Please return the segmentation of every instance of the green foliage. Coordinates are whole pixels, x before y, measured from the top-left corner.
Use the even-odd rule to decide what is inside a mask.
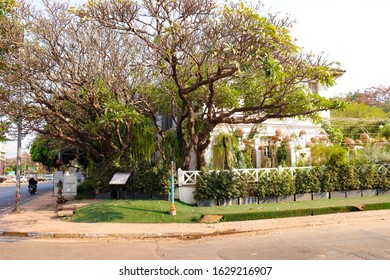
[[[337,166],[338,170],[337,175],[337,181],[333,182],[336,184],[334,186],[335,190],[356,190],[360,189],[360,186],[361,182],[360,182],[358,174],[357,174],[355,166],[351,164],[344,164],[346,165],[341,165]]]
[[[334,144],[341,144],[343,140],[344,136],[342,130],[338,127],[337,127],[326,121],[322,121],[321,123],[322,127],[328,135],[329,137],[330,142]]]
[[[320,178],[321,180],[320,174],[321,176],[322,171],[321,167],[312,167],[314,168],[306,169],[297,169],[295,175],[295,183],[296,193],[299,194],[314,192],[320,192],[321,188],[321,183]]]
[[[112,187],[109,183],[114,174],[118,172],[129,173],[131,174],[129,179],[124,189],[129,191],[152,192],[159,192],[163,194],[169,193],[170,181],[170,167],[159,162],[139,161],[135,161],[130,158],[126,159],[122,159],[118,162],[91,163],[89,170],[90,170],[91,179],[95,187],[98,192],[104,192],[111,191]]]
[[[168,165],[161,164],[160,162],[155,163],[153,162],[141,161],[136,164],[130,172],[131,174],[128,184],[126,186],[127,191],[153,192],[160,192],[164,194],[169,193],[170,181],[170,169]]]
[[[235,157],[234,168],[241,169],[249,168],[253,168],[252,154],[252,150],[250,149],[246,149],[242,151],[238,149],[236,149],[235,152]]]
[[[382,203],[376,203],[366,204],[363,206],[363,210],[366,211],[375,210],[379,210],[390,209],[390,202],[386,202]]]
[[[94,198],[95,196],[95,187],[94,182],[91,178],[84,180],[77,188],[77,199],[83,199]]]
[[[11,123],[12,122],[1,120],[0,121],[0,142],[5,142],[7,139],[6,134],[8,131],[9,127]],[[0,89],[1,91],[1,87]]]
[[[390,138],[390,122],[388,122],[382,127],[380,127],[379,131],[379,135],[386,138],[389,142]]]
[[[321,143],[319,143],[311,148],[311,155],[312,165],[318,165],[316,166],[327,165],[340,165],[348,162],[348,151],[340,145],[330,145],[328,146]]]
[[[251,181],[247,175],[233,176],[233,172],[213,171],[201,176],[198,181],[195,193],[198,200],[207,199],[234,198],[240,196],[251,196],[266,197],[290,195],[296,194],[311,193],[379,188],[387,188],[390,184],[390,165],[356,164],[352,162],[337,165],[319,166],[315,166],[311,168],[297,168],[294,176],[290,170],[270,170],[268,174],[264,173],[259,177],[257,182]]]
[[[378,167],[373,164],[364,164],[366,165],[361,165],[360,168],[357,168],[357,172],[359,177],[360,185],[362,189],[370,189],[379,187],[378,184],[381,180],[379,177],[379,172]]]
[[[214,137],[213,142],[212,158],[211,163],[211,168],[216,169],[232,169],[236,158],[235,157],[238,150],[238,141],[236,136],[230,133],[226,133],[220,132]]]
[[[331,113],[331,118],[345,118],[368,119],[383,119],[387,118],[387,114],[381,108],[373,106],[370,106],[364,103],[355,102],[351,102],[343,109],[345,110],[332,110]]]
[[[374,142],[375,143],[366,144],[364,145],[364,149],[359,151],[353,155],[352,161],[357,165],[360,164],[371,164],[369,163],[376,164],[389,164],[390,162],[390,148],[389,144],[382,144]]]
[[[231,171],[219,171],[215,170],[210,172],[204,171],[197,181],[196,189],[194,192],[194,197],[196,200],[211,199],[236,198],[241,196],[243,192],[242,186],[238,177]]]
[[[176,132],[172,129],[170,129],[164,133],[164,139],[162,144],[165,154],[166,155],[170,155],[172,154],[173,159],[175,162],[177,166],[182,166],[182,165],[184,161],[184,156],[182,148],[182,144],[177,136]]]
[[[389,188],[390,184],[390,166],[388,165],[382,165],[378,168],[378,164],[377,166],[378,170],[378,177],[375,177],[378,179],[374,182],[376,183],[375,186],[376,187],[384,189]]]
[[[268,176],[263,175],[259,179],[257,183],[257,193],[259,197],[276,196],[290,195],[295,194],[295,185],[294,178],[291,172],[287,171],[271,170]]]
[[[329,214],[342,213],[360,211],[359,207],[353,206],[339,206],[337,207],[316,208],[310,209],[295,209],[291,210],[269,211],[260,212],[244,213],[231,213],[223,215],[223,222],[239,221],[254,220],[266,219],[285,218],[290,217],[309,216]]]
[[[96,222],[135,223],[190,223],[199,222],[204,215],[211,214],[218,214],[225,217],[224,221],[237,221],[250,220],[262,218],[279,218],[306,215],[315,215],[354,211],[359,211],[362,205],[363,210],[386,209],[389,207],[389,196],[378,196],[374,197],[364,197],[348,199],[326,200],[280,203],[271,203],[260,205],[245,205],[229,206],[207,207],[195,207],[179,202],[175,202],[177,212],[177,216],[169,215],[169,209],[170,203],[166,201],[136,200],[113,200],[97,202],[78,208],[70,221],[75,222],[98,223]]]
[[[39,138],[39,137],[35,139],[30,148],[30,152],[32,161],[36,162],[40,162],[45,166],[49,167],[53,167],[56,166],[57,153],[58,151],[50,146],[47,139],[41,138]]]
[[[280,166],[285,166],[287,165],[288,157],[287,144],[284,142],[282,142],[280,147],[277,150],[276,157],[277,165]]]

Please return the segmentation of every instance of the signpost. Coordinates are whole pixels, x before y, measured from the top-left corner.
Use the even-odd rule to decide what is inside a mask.
[[[118,187],[122,185],[126,185],[126,183],[131,174],[129,173],[115,173],[111,180],[110,179],[109,185],[119,186],[116,188],[117,194],[117,198],[121,197],[120,196],[119,193],[119,189]]]

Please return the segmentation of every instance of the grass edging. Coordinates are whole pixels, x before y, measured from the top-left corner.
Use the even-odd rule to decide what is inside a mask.
[[[300,209],[292,210],[270,211],[247,213],[232,213],[224,214],[222,221],[226,222],[239,221],[255,220],[268,219],[283,218],[305,216],[311,216],[328,214],[345,213],[349,212],[381,210],[390,209],[390,202],[386,202],[382,203],[378,203],[366,204],[361,208],[354,206],[343,206],[320,208],[316,208]]]
[[[226,222],[238,221],[255,220],[267,219],[282,218],[294,217],[305,216],[310,216],[328,214],[343,213],[360,211],[362,210],[355,206],[338,206],[336,207],[316,208],[300,209],[292,210],[270,211],[259,212],[247,213],[231,213],[223,215],[223,221]]]
[[[390,209],[390,202],[385,202],[381,203],[375,203],[367,204],[363,205],[363,211],[381,210]]]

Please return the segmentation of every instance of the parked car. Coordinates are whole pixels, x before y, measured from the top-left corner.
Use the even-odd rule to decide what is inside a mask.
[[[6,176],[0,176],[0,183],[2,183],[7,180]]]
[[[16,176],[11,176],[7,177],[7,178],[5,182],[8,183],[16,183]]]

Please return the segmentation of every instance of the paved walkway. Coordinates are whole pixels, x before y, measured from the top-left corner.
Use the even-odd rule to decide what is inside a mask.
[[[44,238],[94,238],[103,237],[144,238],[183,237],[187,238],[204,236],[267,231],[276,230],[286,228],[318,226],[326,224],[353,223],[358,220],[383,220],[383,215],[390,217],[390,210],[361,212],[357,212],[342,214],[277,219],[239,222],[231,222],[211,224],[142,224],[108,223],[76,223],[64,221],[57,217],[57,198],[53,196],[51,192],[47,193],[21,205],[21,213],[8,213],[0,215],[0,236],[14,236]]]

